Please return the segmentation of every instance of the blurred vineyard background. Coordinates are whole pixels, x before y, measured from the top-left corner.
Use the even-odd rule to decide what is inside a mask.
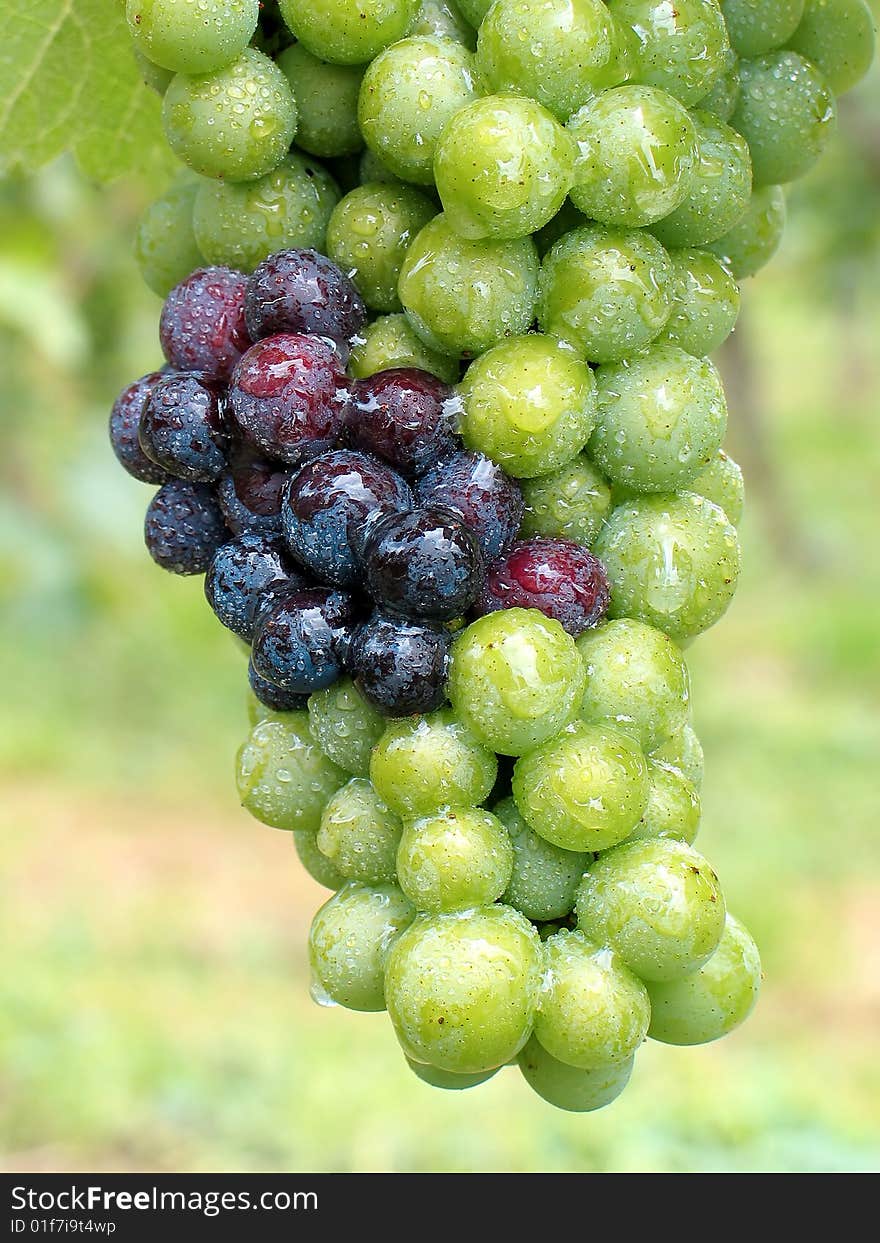
[[[122,384],[156,365],[158,301],[141,285],[129,250],[134,224],[157,185],[90,186],[65,159],[27,180],[0,183],[0,585],[2,640],[0,939],[7,949],[0,984],[0,1167],[10,1170],[219,1170],[808,1171],[876,1169],[880,1112],[880,885],[877,783],[880,725],[878,482],[880,478],[880,73],[876,71],[843,105],[841,132],[818,172],[792,190],[785,248],[767,271],[746,285],[742,323],[722,358],[732,406],[728,448],[746,469],[745,578],[728,618],[691,650],[696,726],[706,748],[705,821],[698,844],[719,868],[731,908],[747,921],[761,944],[767,974],[762,1002],[748,1027],[721,1045],[686,1051],[646,1045],[629,1091],[607,1112],[581,1117],[558,1114],[532,1096],[511,1070],[475,1092],[443,1095],[420,1084],[404,1066],[384,1017],[323,1010],[309,1002],[304,945],[311,913],[323,895],[298,868],[287,836],[259,825],[236,807],[231,760],[245,730],[245,663],[203,603],[200,580],[173,579],[150,564],[140,541],[148,490],[119,471],[106,442],[106,412]]]

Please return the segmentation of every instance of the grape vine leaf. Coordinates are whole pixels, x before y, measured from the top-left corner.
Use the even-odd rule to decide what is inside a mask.
[[[101,183],[130,172],[169,172],[173,164],[161,138],[161,100],[141,80],[132,53],[122,7],[117,0],[44,0],[26,5],[17,0],[0,0],[0,172],[35,170],[68,149],[73,152],[84,174]]]

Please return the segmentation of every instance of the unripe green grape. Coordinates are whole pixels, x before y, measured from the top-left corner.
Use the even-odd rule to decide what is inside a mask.
[[[158,95],[163,96],[174,75],[174,71],[166,69],[154,63],[136,47],[133,47],[133,54],[143,81],[146,85],[155,91]]]
[[[698,791],[702,786],[704,774],[704,760],[703,749],[698,737],[690,724],[685,724],[658,747],[651,751],[649,759],[656,760],[677,768]]]
[[[422,37],[403,39],[377,57],[366,71],[361,87],[358,112],[360,126],[367,145],[390,171],[404,180],[426,185],[433,185],[435,147],[447,121],[460,109],[474,100],[477,94],[474,57],[464,46],[452,40]]]
[[[416,189],[400,184],[373,183],[356,188],[343,198],[334,209],[327,228],[326,252],[342,271],[350,275],[368,307],[378,311],[391,312],[401,310],[397,289],[403,259],[413,238],[437,213],[435,205]]]
[[[630,737],[606,725],[589,725],[578,721],[516,761],[512,790],[520,813],[534,831],[560,848],[581,852],[605,850],[625,840],[637,824],[647,805],[648,791],[647,765],[640,749]]]
[[[707,245],[706,249],[719,258],[737,280],[752,276],[767,264],[779,248],[786,224],[786,206],[784,192],[780,186],[765,186],[754,190],[744,215],[730,231],[714,242]]]
[[[501,898],[510,880],[513,866],[513,847],[504,825],[489,812],[481,808],[456,806],[444,808],[430,815],[405,823],[397,855],[397,872],[401,888],[419,911],[430,912],[448,911],[490,904]]]
[[[569,232],[588,223],[585,215],[576,208],[570,199],[566,199],[559,211],[552,220],[534,235],[534,241],[539,254],[542,258]]]
[[[579,152],[571,198],[577,208],[601,223],[621,227],[640,227],[654,223],[676,209],[687,196],[696,159],[696,132],[686,108],[668,93],[650,86],[624,86],[602,92],[571,117],[567,125],[578,142]]]
[[[726,267],[713,255],[701,249],[670,250],[672,273],[669,287],[670,299],[670,315],[657,342],[679,347],[695,357],[702,358],[714,352],[731,333],[738,317],[740,305],[739,287]]]
[[[551,336],[533,334],[511,339],[495,346],[470,365],[458,389],[461,406],[460,432],[467,446],[492,458],[516,478],[531,478],[558,469],[577,455],[591,435],[596,415],[596,395],[592,372],[569,345]]]
[[[345,773],[324,755],[313,739],[308,727],[308,714],[303,711],[289,713],[286,720],[268,719],[255,726],[237,755],[237,786],[242,805],[257,819],[270,826],[288,830],[301,829],[316,833],[326,801],[345,782]]]
[[[596,89],[618,83],[606,81],[616,46],[614,24],[606,6],[599,0],[496,0],[480,26],[477,48],[477,66],[482,76],[494,91],[518,91],[540,102],[563,122],[586,101]]]
[[[314,56],[331,63],[343,65],[360,65],[369,62],[385,48],[404,37],[418,10],[418,0],[280,0],[281,12],[286,25],[296,37]]]
[[[686,486],[717,452],[726,429],[727,413],[722,382],[715,366],[707,359],[698,359],[675,346],[657,343],[642,353],[620,363],[602,365],[596,372],[598,417],[589,445],[590,455],[611,482],[647,492],[674,491]]]
[[[835,129],[836,121],[836,104],[833,93],[821,73],[811,63],[793,51],[780,51],[740,63],[740,93],[736,108],[731,118],[731,125],[743,135],[749,145],[755,186],[779,185],[800,178],[815,164]]]
[[[695,104],[710,88],[723,71],[730,44],[723,16],[716,0],[658,0],[608,0],[608,6],[614,20],[633,29],[638,41],[633,77],[640,82],[664,89],[687,105]]]
[[[476,46],[476,34],[474,29],[460,11],[460,7],[450,0],[421,0],[418,12],[407,32],[409,37],[429,36],[450,39],[460,43],[472,52]]]
[[[741,519],[744,507],[745,491],[742,471],[738,464],[720,448],[714,458],[689,486],[689,490],[707,498],[722,509],[732,525],[737,526]]]
[[[283,73],[269,58],[252,48],[246,48],[232,63],[213,73],[196,76],[177,74],[166,91],[163,104],[163,124],[167,141],[178,158],[202,175],[232,181],[248,181],[261,177],[273,169],[287,153],[296,131],[297,117],[296,101]]]
[[[309,956],[313,979],[313,998],[322,1003],[335,1003],[354,1010],[373,1012],[385,1009],[384,973],[387,956],[396,939],[412,923],[415,913],[409,901],[397,887],[390,884],[369,887],[350,881],[321,907],[313,919],[309,937]]]
[[[336,891],[347,883],[347,879],[318,848],[315,831],[294,830],[292,836],[297,855],[306,872],[319,884],[325,888]]]
[[[154,293],[163,298],[181,281],[204,264],[204,257],[198,246],[193,229],[193,207],[200,183],[190,174],[184,173],[156,200],[146,209],[139,222],[134,241],[134,256],[144,282]]]
[[[727,61],[727,67],[709,92],[697,104],[699,111],[715,115],[721,122],[728,123],[733,113],[739,97],[740,85],[738,59],[732,51]]]
[[[789,40],[797,28],[804,11],[804,0],[719,0],[733,48],[741,57],[752,57],[761,55],[779,48]]]
[[[593,941],[613,947],[636,975],[645,981],[670,981],[679,979],[702,966],[719,945],[725,922],[725,902],[716,875],[707,860],[682,841],[659,839],[626,843],[603,854],[588,868],[577,894],[578,927]]]
[[[583,694],[585,670],[573,640],[558,622],[535,610],[512,608],[492,612],[471,623],[453,644],[447,694],[461,717],[483,744],[504,755],[521,755],[558,733],[575,717]]]
[[[410,245],[401,270],[398,292],[406,314],[417,335],[431,348],[458,357],[476,357],[506,338],[525,332],[533,320],[537,294],[538,258],[531,238],[508,241],[462,239],[453,232],[442,213],[425,226]]]
[[[645,986],[611,949],[593,943],[579,930],[563,930],[549,937],[544,944],[544,971],[533,1033],[544,1049],[559,1061],[583,1070],[593,1070],[630,1060],[645,1038],[651,1015],[650,1004]]]
[[[457,5],[462,15],[472,28],[477,30],[486,16],[488,11],[492,4],[492,0],[457,0]]]
[[[672,838],[692,845],[699,830],[701,815],[701,802],[698,790],[678,769],[649,758],[648,763],[649,794],[647,806],[638,824],[626,840],[630,842],[649,839]]]
[[[564,918],[573,908],[578,885],[585,869],[592,860],[592,854],[567,850],[553,844],[535,833],[521,815],[513,798],[508,797],[495,804],[493,813],[507,829],[513,849],[513,869],[507,888],[502,896],[502,901],[514,907],[532,921],[546,921]]]
[[[402,830],[400,821],[380,798],[368,779],[355,777],[337,791],[328,801],[323,812],[317,836],[317,847],[347,879],[373,884],[392,882],[396,879],[396,858]]]
[[[721,942],[703,967],[682,979],[666,983],[652,982],[648,986],[652,1010],[649,1037],[673,1045],[692,1045],[710,1042],[728,1034],[746,1019],[754,1007],[760,987],[762,972],[758,949],[746,928],[728,913]]]
[[[348,368],[352,378],[361,379],[391,368],[412,367],[427,371],[450,384],[458,380],[460,372],[458,360],[430,348],[416,335],[404,314],[394,314],[378,318],[363,329],[350,355]]]
[[[277,58],[277,64],[287,78],[298,104],[297,145],[306,152],[319,157],[334,157],[358,153],[364,145],[357,118],[358,97],[364,70],[361,66],[335,65],[319,59],[298,42],[285,49]]]
[[[385,989],[388,1010],[400,1044],[408,1058],[456,1073],[481,1073],[508,1063],[521,1050],[531,1031],[540,984],[541,968],[540,942],[534,927],[518,912],[507,906],[497,905],[468,911],[419,916],[393,945],[387,959]]]
[[[845,93],[866,75],[873,61],[875,48],[875,23],[870,7],[864,0],[806,0],[802,19],[789,42],[789,47],[818,67],[836,94]]]
[[[677,209],[650,227],[651,231],[667,247],[701,246],[716,239],[730,230],[745,213],[750,198],[752,180],[749,148],[743,136],[708,112],[698,111],[691,113],[697,135],[697,157],[687,197]]]
[[[200,186],[194,207],[193,226],[200,249],[209,263],[229,266],[248,273],[272,253],[291,246],[324,251],[328,221],[339,198],[339,190],[329,173],[313,160],[293,151],[271,171],[257,180],[237,183],[205,179]]]
[[[586,632],[575,641],[586,668],[586,685],[580,712],[582,719],[593,724],[606,723],[633,738],[645,752],[651,751],[687,724],[690,700],[689,670],[677,646],[664,632],[637,620],[623,616]]]
[[[368,776],[372,749],[384,732],[387,721],[360,693],[350,678],[342,678],[329,686],[312,694],[308,701],[309,725],[311,733],[327,757],[348,773],[362,777]]]
[[[718,506],[688,491],[679,494],[639,497],[614,509],[594,544],[594,552],[607,569],[611,590],[610,618],[634,617],[662,630],[679,642],[690,639],[712,626],[727,609],[736,589],[742,559],[736,532]]]
[[[203,74],[220,69],[235,59],[247,46],[257,26],[259,11],[258,0],[225,0],[224,4],[213,0],[126,0],[126,15],[130,33],[136,49],[157,65],[176,73]]]
[[[487,1081],[497,1074],[500,1067],[479,1073],[465,1074],[446,1071],[424,1063],[420,1063],[411,1058],[406,1057],[407,1064],[416,1076],[424,1082],[434,1088],[457,1091],[475,1087]]]
[[[552,1057],[533,1035],[517,1059],[519,1067],[526,1081],[537,1095],[558,1108],[571,1112],[590,1112],[607,1106],[622,1093],[631,1076],[634,1059],[590,1070],[583,1070],[566,1064]]]
[[[375,182],[388,183],[398,185],[402,184],[401,179],[391,172],[368,147],[365,147],[360,158],[358,184],[366,184]]]
[[[403,718],[390,722],[373,750],[370,768],[371,779],[381,798],[401,816],[416,817],[428,815],[447,805],[479,806],[489,796],[497,774],[497,758],[481,742],[463,719],[459,719],[451,709],[445,708],[424,716]]]
[[[613,229],[598,225],[588,225],[571,231],[557,243],[543,261],[539,282],[538,320],[543,330],[567,341],[590,362],[603,363],[619,360],[644,348],[659,334],[669,315],[668,286],[672,270],[664,245],[644,231]]]
[[[585,454],[580,454],[566,465],[549,474],[522,481],[521,486],[525,503],[525,509],[520,533],[524,537],[537,535],[564,538],[588,546],[592,544],[611,506],[611,490],[607,482],[595,466]]]

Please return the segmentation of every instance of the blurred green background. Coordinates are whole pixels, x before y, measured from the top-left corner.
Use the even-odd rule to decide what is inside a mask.
[[[844,103],[840,136],[820,169],[790,194],[790,233],[773,266],[746,287],[742,323],[722,358],[731,397],[730,450],[746,469],[745,578],[726,620],[691,650],[696,726],[706,748],[705,818],[699,844],[719,869],[731,905],[758,937],[767,971],[763,998],[749,1025],[721,1044],[692,1050],[646,1045],[627,1093],[608,1111],[583,1117],[559,1114],[531,1095],[512,1070],[471,1093],[443,1094],[420,1084],[405,1067],[385,1018],[317,1008],[309,999],[304,944],[312,911],[325,895],[298,868],[287,835],[260,826],[237,807],[231,772],[234,752],[245,731],[245,663],[205,606],[199,580],[175,579],[153,567],[141,545],[141,522],[150,491],[119,471],[106,442],[106,415],[118,389],[158,363],[157,300],[142,287],[129,253],[134,222],[157,187],[132,181],[92,188],[65,159],[31,179],[0,185],[0,591],[2,595],[2,942],[7,948],[0,986],[0,1165],[7,1170],[786,1171],[869,1170],[880,1162],[878,771],[880,708],[878,508],[880,356],[880,157],[878,72]]]

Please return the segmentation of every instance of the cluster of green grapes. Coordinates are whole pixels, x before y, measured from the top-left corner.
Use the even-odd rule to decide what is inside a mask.
[[[451,650],[446,706],[431,714],[387,721],[347,678],[311,695],[306,708],[281,714],[252,699],[251,732],[237,759],[241,801],[262,822],[291,832],[304,867],[334,894],[315,916],[309,944],[316,999],[365,1011],[387,1010],[413,1072],[440,1088],[469,1088],[513,1062],[538,1094],[561,1108],[585,1112],[609,1103],[624,1088],[644,1037],[686,1045],[717,1039],[743,1020],[756,1000],[761,965],[751,936],[729,913],[711,865],[691,847],[699,826],[702,750],[689,722],[688,674],[681,650],[722,616],[737,586],[741,471],[722,450],[727,404],[711,354],[735,327],[741,279],[757,272],[777,250],[785,223],[784,185],[808,172],[835,128],[836,98],[868,71],[874,31],[865,0],[421,0],[127,0],[128,18],[145,77],[164,94],[164,132],[186,170],[142,220],[136,247],[145,281],[162,296],[203,262],[248,271],[283,247],[315,247],[351,276],[372,315],[347,364],[354,379],[393,367],[419,367],[451,383],[463,442],[520,481],[526,508],[520,535],[564,538],[590,547],[608,573],[611,619],[576,637],[538,610],[510,607],[461,624]]]

